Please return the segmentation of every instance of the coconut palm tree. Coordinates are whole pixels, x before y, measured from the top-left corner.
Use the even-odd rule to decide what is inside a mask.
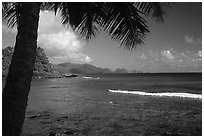
[[[150,15],[152,17],[163,22],[164,9],[161,3],[134,3],[130,2],[110,3],[95,3],[91,2],[81,3],[68,3],[64,2],[56,3],[33,3],[29,2],[25,3],[2,3],[3,11],[3,20],[7,23],[9,27],[13,27],[17,24],[17,34],[14,52],[3,92],[2,101],[2,111],[3,135],[20,135],[22,130],[22,126],[25,118],[25,114],[32,77],[33,69],[36,55],[37,41],[37,35],[39,16],[40,8],[54,11],[55,13],[59,12],[62,17],[62,24],[69,25],[77,32],[88,40],[97,35],[102,29],[106,32],[115,40],[130,50],[144,43],[144,39],[149,30],[146,24],[146,16]]]

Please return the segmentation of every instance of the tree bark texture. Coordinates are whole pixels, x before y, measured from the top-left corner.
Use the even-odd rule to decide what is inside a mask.
[[[16,37],[16,40],[14,52],[6,81],[5,86],[3,90],[2,101],[2,135],[21,135],[22,127],[24,122],[27,103],[32,78],[34,63],[35,63],[37,43],[37,36],[38,26],[40,7],[39,3],[25,2],[27,3],[21,3],[20,14],[18,21],[18,28],[17,26],[18,33]]]

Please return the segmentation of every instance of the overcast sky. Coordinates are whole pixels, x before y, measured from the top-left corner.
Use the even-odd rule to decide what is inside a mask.
[[[53,13],[44,11],[40,13],[39,31],[38,40],[38,46],[43,47],[51,63],[56,64],[64,62],[83,63],[88,63],[100,67],[113,69],[120,68],[125,68],[129,70],[139,70],[145,72],[187,72],[202,71],[202,3],[175,3],[172,8],[167,11],[168,15],[165,16],[164,24],[158,23],[151,19],[148,19],[148,25],[151,31],[146,38],[145,44],[135,50],[131,51],[126,50],[113,40],[111,40],[109,36],[102,32],[95,38],[88,42],[82,39],[70,29],[61,25],[61,19],[59,15],[55,16]],[[15,41],[16,29],[7,29],[6,25],[3,24],[2,29],[2,47],[4,48],[8,46],[14,46]]]

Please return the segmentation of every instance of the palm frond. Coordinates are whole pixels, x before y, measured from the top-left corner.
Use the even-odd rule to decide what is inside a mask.
[[[20,12],[22,9],[22,2],[3,2],[2,5],[2,17],[3,19],[6,23],[8,27],[13,28],[14,26],[18,26],[18,21],[20,17]],[[38,3],[41,8],[43,7],[43,3],[42,2],[38,2]]]
[[[2,16],[3,20],[5,20],[9,28],[10,27],[12,28],[16,25],[18,25],[18,20],[20,15],[21,3],[9,2],[5,2],[3,3]]]
[[[134,4],[138,10],[140,10],[143,14],[147,16],[151,16],[153,18],[157,21],[159,22],[163,22],[164,21],[163,18],[166,13],[165,8],[168,6],[170,6],[170,3],[154,2],[139,2]]]
[[[95,37],[97,32],[98,33],[99,33],[100,27],[100,26],[102,23],[102,14],[104,17],[103,11],[102,13],[101,7],[102,3],[88,3],[84,4],[84,11],[82,11],[86,14],[83,15],[83,20],[77,28],[76,28],[79,33],[88,40],[92,38],[92,36]]]
[[[106,32],[108,32],[114,40],[119,41],[121,45],[125,45],[127,47],[126,48],[130,49],[130,50],[143,43],[144,43],[144,39],[146,35],[149,30],[145,20],[140,14],[138,10],[133,4],[134,3],[108,3],[106,4],[105,13],[107,14],[103,21],[103,26]]]
[[[9,3],[7,2],[2,2],[2,11],[4,11],[9,7]]]
[[[144,2],[140,3],[124,2],[96,2],[98,3],[90,2],[86,2],[82,3],[76,2],[42,2],[41,5],[41,9],[51,10],[55,12],[55,15],[58,11],[62,17],[62,24],[69,25],[83,37],[84,37],[88,40],[95,36],[99,31],[101,26],[110,36],[113,40],[119,41],[121,45],[125,45],[130,50],[145,42],[144,41],[145,37],[149,31],[148,27],[146,24],[145,16],[150,15],[157,20],[163,22],[163,16],[165,12],[163,8],[164,3],[152,3]],[[8,3],[3,3],[3,19],[6,20],[9,27],[13,27],[18,23],[18,19],[20,15],[21,3],[17,2],[10,2]]]
[[[102,13],[104,12],[100,11],[100,6],[101,4],[87,2],[81,3],[77,3],[77,2],[75,3],[62,3],[59,11],[60,11],[62,18],[62,23],[65,25],[69,24],[75,31],[79,32],[80,35],[88,40],[92,38],[94,36],[99,32],[99,28],[98,24],[101,24],[101,18],[100,14],[104,14]]]
[[[146,15],[150,15],[157,20],[163,22],[163,15],[166,13],[163,9],[163,4],[159,3],[150,3],[146,2],[146,3],[119,2],[106,2],[108,3],[102,2],[97,3],[91,2],[82,2],[84,3],[74,2],[69,3],[67,2],[49,2],[45,3],[45,7],[49,10],[55,11],[55,15],[58,11],[61,15],[62,19],[62,24],[69,25],[83,37],[84,37],[88,40],[90,39],[98,33],[101,27],[110,35],[113,40],[119,41],[121,45],[125,45],[130,50],[145,42],[144,41],[145,37],[149,31],[148,27],[146,24],[146,19],[144,18]]]
[[[56,15],[61,6],[62,2],[43,2],[42,5],[42,10],[45,10],[54,11],[55,15]]]

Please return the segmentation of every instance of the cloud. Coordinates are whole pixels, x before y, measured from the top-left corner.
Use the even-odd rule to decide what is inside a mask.
[[[177,71],[181,72],[186,71],[201,71],[202,69],[202,51],[200,50],[195,52],[187,50],[185,51],[180,52],[175,49],[171,48],[167,48],[169,49],[160,50],[158,51],[150,49],[147,51],[143,51],[140,56],[137,56],[136,60],[138,68],[139,69],[144,71],[148,71],[148,69],[154,72],[154,71],[157,72],[158,70],[162,72],[166,72]],[[143,56],[144,54],[146,58],[144,60]]]
[[[202,51],[198,51],[197,56],[199,57],[193,58],[193,61],[197,62],[198,60],[198,62],[201,61],[202,61]]]
[[[147,58],[143,52],[142,55],[139,57],[142,59],[147,59]]]
[[[45,49],[47,56],[50,58],[51,62],[57,63],[69,61],[74,62],[90,62],[93,60],[87,55],[83,54],[83,49],[84,43],[80,41],[76,35],[73,32],[69,31],[60,31],[56,33],[41,34],[39,35],[38,44]]]
[[[50,57],[50,62],[55,63],[59,63],[59,61],[62,62],[78,62],[76,63],[85,62],[91,62],[93,61],[89,56],[82,53],[76,53],[78,54],[74,53],[71,53],[71,54],[64,56],[56,56]]]
[[[186,43],[194,45],[202,44],[202,41],[200,39],[196,39],[192,36],[188,37],[190,36],[185,36],[184,39]]]
[[[173,49],[171,49],[171,51],[172,52],[167,52],[170,58],[167,58],[172,62],[170,63],[167,61],[166,63],[173,67],[193,67],[197,68],[198,66],[202,65],[201,59],[201,55],[202,55],[201,51],[195,52],[189,51],[183,52],[179,52]],[[166,50],[166,51],[170,51],[170,50]],[[162,56],[162,51],[161,54]],[[163,61],[165,62],[164,59]]]
[[[202,50],[198,51],[198,55],[201,59],[202,57],[202,51],[200,51]]]
[[[175,50],[174,51],[173,49],[172,54],[174,57],[174,59],[170,61],[172,62],[167,64],[170,64],[168,65],[174,68],[181,68],[183,69],[188,68],[192,68],[197,69],[202,66],[201,51],[195,52],[191,51],[179,52]]]
[[[38,33],[38,46],[39,46],[43,47],[47,55],[51,62],[55,64],[63,62],[91,62],[93,61],[90,56],[89,56],[84,53],[83,52],[83,48],[85,44],[82,40],[80,40],[76,34],[69,28],[62,25],[61,23],[61,19],[58,15],[56,16],[55,17],[53,13],[45,11],[41,11],[40,14],[39,28]]]
[[[82,43],[78,40],[76,35],[72,32],[68,31],[59,31],[61,32],[54,33],[44,34],[40,34],[38,39],[39,43],[43,43],[44,47],[45,48],[50,50],[55,49],[54,53],[55,52],[57,51],[55,50],[60,50],[62,52],[67,52],[67,51],[71,52],[75,52],[79,51],[82,47]]]
[[[84,41],[80,40],[76,34],[72,31],[72,29],[67,26],[62,25],[61,22],[61,17],[58,15],[55,16],[53,12],[44,11],[40,11],[39,25],[38,30],[38,46],[42,47],[43,48],[51,63],[56,64],[63,62],[76,62],[81,63],[86,62],[92,62],[93,60],[92,58],[84,53],[83,50],[85,43]],[[12,29],[7,27],[5,23],[3,23],[2,26],[2,31],[6,33],[10,33],[17,34],[17,28],[15,27]]]
[[[6,33],[10,33],[17,34],[17,27],[11,28],[7,28],[9,27],[5,24],[2,24],[2,31]]]
[[[53,33],[67,29],[67,28],[64,27],[61,23],[61,18],[57,13],[56,17],[53,12],[44,11],[40,11],[40,15],[39,26],[38,30],[39,34],[48,33]]]
[[[175,58],[172,54],[170,50],[163,50],[161,53],[161,55],[165,57],[170,60],[174,60]]]

